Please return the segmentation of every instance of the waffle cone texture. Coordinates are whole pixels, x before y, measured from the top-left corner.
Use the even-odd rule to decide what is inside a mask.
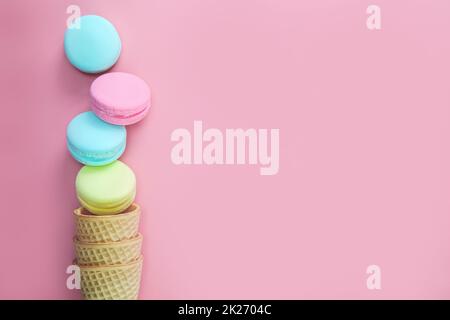
[[[138,235],[139,222],[140,218],[140,208],[137,204],[133,204],[122,213],[115,215],[108,215],[98,216],[90,214],[87,210],[81,207],[74,211],[76,230],[76,237],[78,241],[85,243],[92,243],[94,244],[115,242],[125,240],[130,240],[134,238]]]
[[[140,208],[137,204],[133,204],[122,213],[111,215],[94,215],[90,213],[83,207],[74,210],[76,233],[74,241],[76,260],[81,272],[81,287],[83,295],[87,300],[133,300],[138,299],[143,259],[141,255],[142,235],[138,233],[140,216]]]
[[[96,266],[100,267],[104,266],[121,265],[131,263],[139,259],[141,253],[142,239],[142,235],[138,234],[135,238],[128,240],[124,240],[116,242],[101,243],[95,244],[82,242],[75,238],[74,240],[76,259],[78,264],[82,266]]]
[[[136,261],[126,264],[111,266],[104,266],[100,267],[96,266],[80,266],[81,274],[81,288],[85,299],[90,300],[138,300],[143,259],[142,256]]]

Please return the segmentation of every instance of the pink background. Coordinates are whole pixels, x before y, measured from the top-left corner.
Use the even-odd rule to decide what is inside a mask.
[[[0,189],[2,200],[0,228],[0,298],[79,298],[79,292],[67,290],[65,270],[74,257],[72,245],[73,228],[72,211],[77,205],[73,181],[80,166],[70,157],[65,145],[65,127],[75,115],[88,109],[88,89],[95,76],[82,74],[69,65],[63,53],[63,37],[69,4],[79,4],[83,14],[100,14],[114,23],[122,36],[123,52],[114,70],[132,72],[144,78],[153,88],[153,110],[141,124],[129,128],[128,147],[122,159],[133,168],[138,178],[138,202],[143,207],[144,267],[141,297],[146,299],[235,298],[301,299],[306,298],[450,298],[450,2],[446,0],[309,0],[281,0],[40,1],[2,1],[0,5],[0,83],[1,97],[0,138],[2,148]],[[178,127],[192,130],[193,120],[202,120],[205,128],[280,128],[280,170],[277,176],[260,176],[256,166],[175,166],[170,162],[171,132]],[[369,31],[366,27],[366,8],[371,3],[382,8],[382,31]],[[366,289],[366,266],[377,263],[382,269],[382,291]]]

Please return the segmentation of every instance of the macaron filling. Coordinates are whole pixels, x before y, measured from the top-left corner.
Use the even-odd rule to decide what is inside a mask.
[[[125,150],[126,146],[126,141],[125,141],[114,149],[110,151],[94,152],[90,152],[84,151],[80,149],[75,146],[69,141],[67,141],[67,145],[68,149],[75,159],[86,165],[99,166],[110,163],[121,156]]]
[[[85,208],[90,212],[94,214],[100,215],[105,214],[114,214],[122,212],[128,208],[133,202],[135,198],[136,192],[134,189],[133,192],[129,196],[117,203],[93,203],[83,199],[80,195],[77,196],[79,203],[80,201],[81,206]]]
[[[95,113],[101,117],[103,115],[109,117],[120,119],[127,119],[136,117],[147,112],[150,106],[149,103],[147,103],[132,110],[121,110],[103,106],[102,104],[95,99],[92,99],[92,108]]]

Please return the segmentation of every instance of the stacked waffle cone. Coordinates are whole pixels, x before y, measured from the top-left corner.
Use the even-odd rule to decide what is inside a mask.
[[[79,172],[76,179],[77,198],[81,206],[74,211],[76,230],[74,240],[76,263],[81,269],[81,289],[85,299],[138,299],[143,261],[141,250],[143,236],[138,232],[141,211],[140,206],[134,203],[136,192],[136,179],[132,170],[124,163],[118,160],[125,151],[127,135],[126,126],[134,124],[142,120],[150,109],[150,89],[144,80],[133,74],[122,72],[107,72],[96,78],[92,83],[89,91],[91,111],[83,112],[74,117],[67,127],[67,148],[74,159],[84,165]],[[111,68],[117,60],[121,51],[121,40],[114,26],[104,18],[96,15],[79,17],[79,28],[68,27],[65,34],[64,43],[65,52],[70,63],[82,72],[91,73],[102,73]]]
[[[74,211],[76,234],[74,241],[76,260],[81,272],[81,287],[84,297],[89,300],[105,300],[122,299],[133,300],[138,298],[139,292],[143,258],[141,254],[142,236],[138,231],[140,214],[140,208],[136,203],[122,213],[111,215],[92,215],[85,209],[81,207]]]

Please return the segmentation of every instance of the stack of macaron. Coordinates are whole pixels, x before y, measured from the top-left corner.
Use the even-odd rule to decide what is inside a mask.
[[[90,86],[90,111],[83,112],[74,117],[67,126],[67,147],[72,157],[83,165],[76,177],[76,192],[80,207],[74,211],[76,226],[76,234],[74,240],[76,261],[81,271],[81,288],[85,299],[138,299],[143,258],[141,254],[142,236],[139,231],[140,206],[134,202],[136,194],[136,178],[131,168],[119,159],[125,150],[127,137],[126,126],[142,120],[150,108],[150,90],[145,81],[132,74],[121,72],[109,72],[96,78]],[[86,73],[98,73],[106,71],[115,64],[121,52],[121,40],[115,28],[108,20],[98,16],[90,15],[79,18],[79,28],[68,28],[65,33],[64,42],[66,56],[73,66]]]

